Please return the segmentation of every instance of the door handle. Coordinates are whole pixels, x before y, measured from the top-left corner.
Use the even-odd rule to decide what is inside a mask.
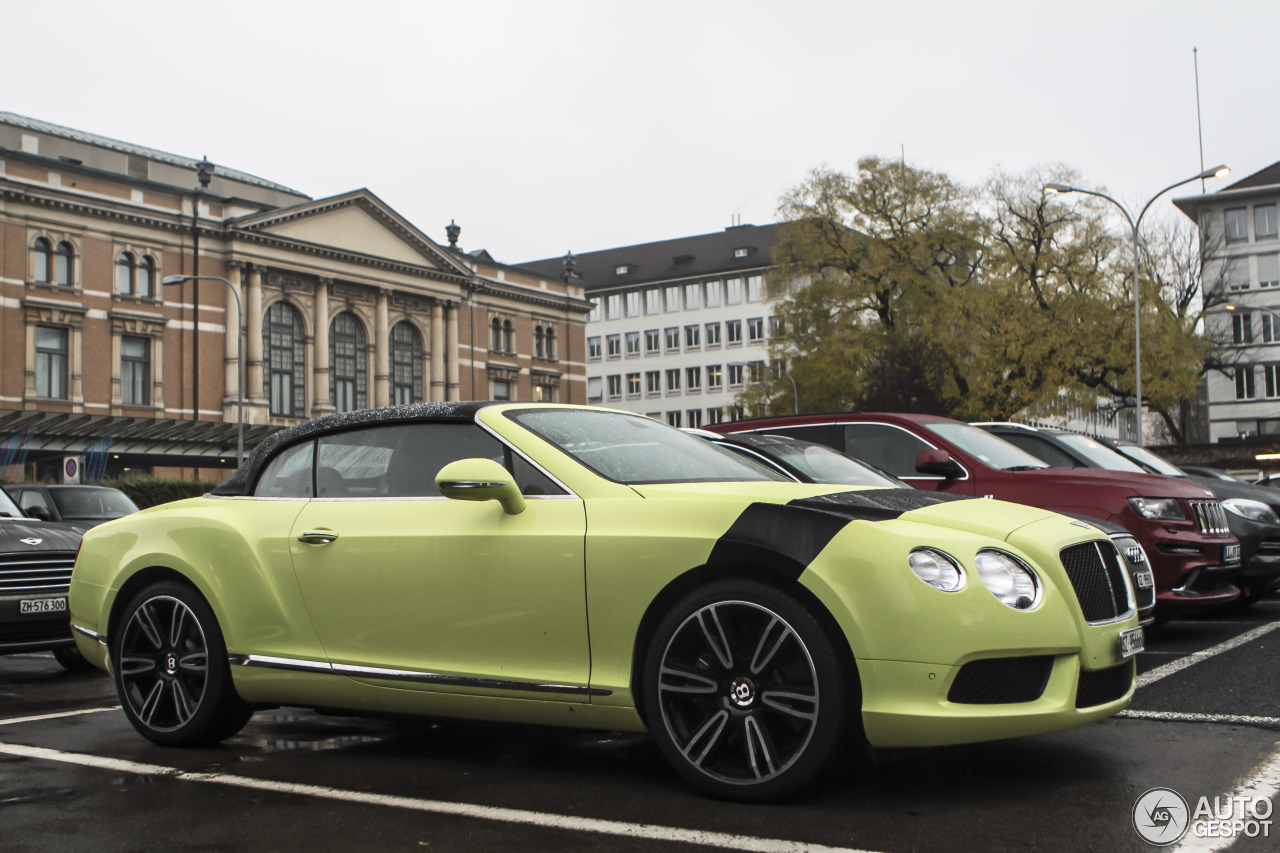
[[[298,541],[306,544],[319,545],[325,545],[329,544],[338,538],[338,533],[326,530],[308,531],[303,533],[298,537]]]

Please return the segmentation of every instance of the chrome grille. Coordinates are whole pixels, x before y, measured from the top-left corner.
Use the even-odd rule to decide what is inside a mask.
[[[1092,623],[1112,621],[1123,617],[1130,612],[1128,585],[1115,547],[1108,541],[1094,541],[1071,546],[1060,552],[1060,558],[1071,582],[1086,621]]]
[[[1191,505],[1198,528],[1201,533],[1208,535],[1227,535],[1229,531],[1225,512],[1218,501],[1191,501]]]
[[[68,592],[75,556],[74,552],[58,551],[0,555],[0,595],[32,595],[64,593]]]

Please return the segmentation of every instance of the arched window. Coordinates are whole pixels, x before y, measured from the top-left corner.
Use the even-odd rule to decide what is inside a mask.
[[[52,249],[50,241],[43,237],[39,237],[33,242],[31,251],[32,259],[32,282],[47,283],[51,280],[51,261]]]
[[[366,336],[364,328],[356,316],[350,312],[343,312],[334,319],[330,331],[331,401],[339,413],[367,408],[367,367]]]
[[[58,243],[54,257],[54,283],[59,286],[71,286],[73,282],[73,262],[74,254],[72,245],[67,241],[62,241]]]
[[[556,343],[556,335],[554,327],[547,327],[545,330],[545,357],[550,360],[554,360],[557,358]]]
[[[305,336],[302,321],[297,311],[288,303],[281,301],[273,304],[267,309],[263,332],[266,367],[264,374],[264,392],[269,397],[271,414],[288,417],[305,417]]]
[[[405,405],[423,402],[423,346],[421,337],[416,328],[408,321],[402,321],[392,328],[391,339],[392,404]]]
[[[502,333],[502,337],[503,351],[510,353],[515,353],[514,327],[510,319],[503,322]]]
[[[154,289],[156,266],[156,262],[150,255],[142,257],[137,269],[136,284],[137,295],[148,298],[154,296]]]
[[[496,317],[491,321],[491,350],[496,351],[501,351],[502,347],[502,331],[500,319]]]
[[[542,327],[539,325],[535,327],[535,357],[540,358],[544,358],[544,332]]]
[[[125,295],[131,295],[135,293],[136,263],[135,256],[129,252],[121,252],[116,260],[117,284],[117,293]]]

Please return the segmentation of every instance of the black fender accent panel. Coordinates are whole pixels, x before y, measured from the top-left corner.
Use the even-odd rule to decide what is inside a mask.
[[[797,579],[837,533],[853,520],[879,521],[896,518],[906,512],[935,504],[968,497],[917,491],[913,489],[883,489],[855,492],[844,492],[793,501],[787,504],[754,503],[747,507],[714,546],[708,559],[709,565],[744,564],[764,565],[790,579]]]

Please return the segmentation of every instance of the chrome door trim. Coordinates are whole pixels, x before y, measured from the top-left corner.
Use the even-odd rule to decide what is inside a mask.
[[[407,670],[370,667],[250,654],[228,654],[228,662],[233,666],[255,667],[338,675],[357,678],[370,678],[461,687],[564,694],[586,696],[608,696],[612,694],[610,690],[573,685],[556,684],[463,676]]]

